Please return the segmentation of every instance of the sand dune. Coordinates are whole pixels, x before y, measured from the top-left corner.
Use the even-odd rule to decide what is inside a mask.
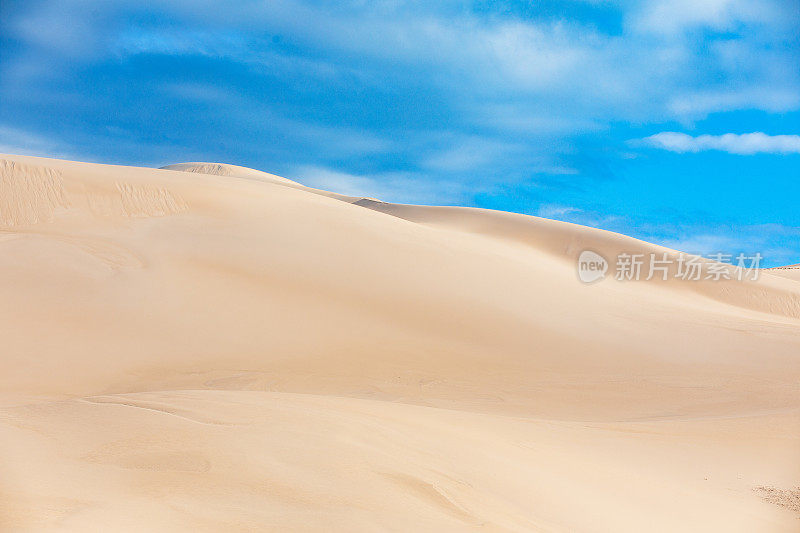
[[[769,274],[789,279],[796,280],[800,280],[800,264],[799,264],[782,267],[778,267],[770,269],[768,268]]]
[[[0,530],[220,531],[249,530],[732,531],[799,531],[800,469],[800,280],[784,271],[768,270],[756,281],[659,281],[580,283],[575,259],[588,248],[610,259],[621,252],[674,255],[678,252],[609,232],[533,217],[475,209],[409,206],[316,190],[271,174],[218,163],[186,163],[155,170],[13,156],[0,156],[0,329]]]

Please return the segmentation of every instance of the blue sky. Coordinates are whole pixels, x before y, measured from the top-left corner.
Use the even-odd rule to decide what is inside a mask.
[[[0,1],[0,151],[111,163],[153,166],[196,160],[234,163],[276,173],[317,187],[400,202],[476,206],[544,216],[609,229],[695,253],[763,253],[769,266],[800,262],[800,42],[800,0],[588,0],[475,2],[375,0],[336,1],[282,0],[237,3],[166,1],[153,8],[137,1],[58,0]]]

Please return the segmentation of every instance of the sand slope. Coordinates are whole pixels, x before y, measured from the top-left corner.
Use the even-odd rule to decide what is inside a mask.
[[[749,282],[603,282],[584,286],[576,277],[575,258],[586,247],[611,258],[620,251],[676,253],[619,235],[544,219],[473,209],[402,206],[315,190],[276,176],[224,164],[190,163],[157,170],[0,155],[0,371],[0,530],[284,530],[741,531],[798,531],[800,523],[800,281],[770,274]]]
[[[772,275],[800,281],[800,264],[782,267],[778,267],[769,269],[769,273]]]

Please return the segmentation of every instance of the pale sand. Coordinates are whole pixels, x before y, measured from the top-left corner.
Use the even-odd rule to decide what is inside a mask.
[[[800,531],[800,280],[764,273],[757,282],[578,282],[574,260],[585,247],[611,258],[620,252],[674,252],[616,234],[539,218],[473,209],[403,206],[314,190],[276,176],[227,165],[186,164],[163,170],[100,165],[0,155],[0,531],[461,531]]]
[[[783,267],[779,267],[768,269],[769,273],[778,276],[800,281],[800,264],[795,264],[797,265],[792,265]]]

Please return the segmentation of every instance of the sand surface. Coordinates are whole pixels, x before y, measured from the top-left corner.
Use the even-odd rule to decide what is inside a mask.
[[[800,264],[795,264],[797,265],[792,265],[783,267],[779,267],[767,269],[770,274],[786,278],[800,281]]]
[[[765,271],[758,281],[660,281],[580,283],[575,258],[586,248],[610,258],[621,252],[675,252],[609,232],[527,216],[474,209],[406,206],[315,190],[277,176],[229,165],[189,163],[162,169],[111,166],[0,155],[0,531],[687,531],[800,532],[800,278],[790,270]]]

